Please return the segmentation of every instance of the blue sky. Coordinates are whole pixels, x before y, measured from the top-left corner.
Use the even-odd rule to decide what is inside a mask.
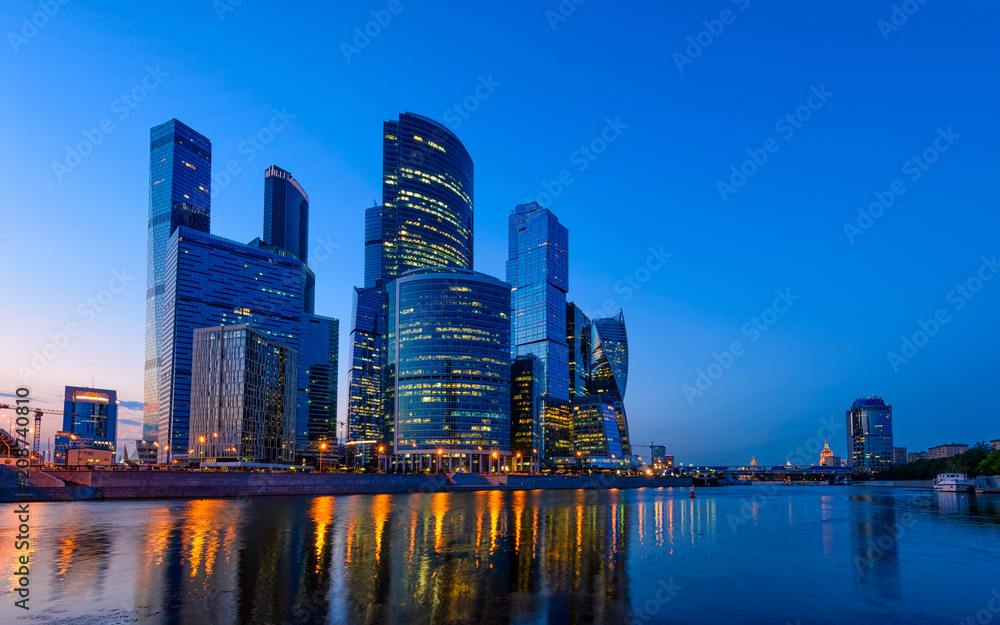
[[[346,354],[352,286],[362,282],[363,210],[381,195],[381,122],[411,110],[450,124],[476,161],[476,269],[504,277],[506,217],[516,203],[540,198],[570,230],[570,297],[588,311],[624,307],[632,348],[626,405],[635,442],[664,444],[684,463],[782,462],[800,447],[811,451],[827,428],[835,454],[845,454],[844,411],[855,398],[877,393],[894,406],[896,444],[919,450],[935,444],[1000,438],[995,397],[1000,280],[984,280],[1000,247],[997,235],[997,5],[905,2],[894,16],[893,2],[802,3],[718,0],[689,6],[587,2],[426,3],[417,1],[316,3],[303,10],[255,1],[200,0],[153,8],[148,3],[68,2],[50,17],[33,1],[4,3],[0,109],[7,124],[0,155],[6,190],[0,223],[2,390],[12,392],[47,343],[58,343],[28,380],[37,403],[58,406],[64,384],[114,387],[124,401],[141,400],[143,347],[149,128],[175,117],[212,139],[215,180],[211,232],[244,242],[262,234],[263,171],[272,163],[291,171],[311,196],[311,249],[329,252],[317,262],[317,312],[342,320],[341,352]],[[138,412],[125,410],[121,437],[138,436]],[[345,414],[346,366],[341,361],[341,415]],[[76,336],[60,339],[68,322],[77,324]],[[904,336],[921,344],[903,355]],[[921,340],[921,321],[933,336]],[[50,418],[44,437],[60,424]]]

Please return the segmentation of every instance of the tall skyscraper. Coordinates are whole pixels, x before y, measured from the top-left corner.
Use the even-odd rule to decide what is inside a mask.
[[[853,469],[865,471],[875,471],[892,466],[893,457],[892,407],[876,396],[856,400],[850,409],[846,410],[847,424],[848,462]]]
[[[571,400],[575,397],[587,395],[587,385],[590,374],[590,320],[580,307],[573,303],[568,303],[566,316],[567,322],[567,341],[569,356],[569,395]]]
[[[431,466],[452,471],[460,467],[479,472],[498,469],[510,453],[510,402],[511,386],[510,337],[510,285],[488,275],[461,269],[430,268],[409,271],[389,285],[387,388],[394,463],[412,470]]]
[[[464,146],[450,130],[429,118],[411,113],[405,113],[383,124],[383,179],[382,204],[366,209],[364,287],[355,289],[353,304],[351,338],[352,349],[349,379],[348,432],[350,453],[360,453],[362,463],[371,462],[374,445],[388,445],[390,424],[387,419],[385,367],[386,349],[387,285],[407,271],[430,267],[441,267],[471,270],[473,265],[474,169],[472,160]]]
[[[590,395],[573,399],[573,414],[574,446],[580,457],[579,464],[597,468],[610,468],[624,466],[625,456],[619,431],[616,406],[609,398],[598,395]]]
[[[167,250],[163,354],[161,367],[159,445],[163,459],[183,460],[188,458],[191,391],[192,342],[194,329],[214,326],[248,324],[258,332],[298,352],[301,344],[306,268],[303,262],[286,253],[277,253],[180,226],[171,238]]]
[[[308,262],[309,198],[305,191],[290,173],[272,164],[265,172],[264,217],[264,242],[288,251],[304,262]]]
[[[588,386],[589,394],[607,396],[615,407],[620,439],[623,453],[627,458],[632,456],[626,412],[623,401],[627,384],[629,359],[627,335],[623,312],[621,310],[617,316],[592,320],[590,344],[591,350],[590,375]]]
[[[300,346],[298,352],[297,401],[295,427],[296,449],[296,464],[317,464],[321,445],[326,442],[330,450],[337,444],[338,369],[339,361],[339,320],[305,313],[301,320]]]
[[[210,230],[211,141],[177,120],[173,120],[150,129],[150,151],[147,254],[147,277],[143,406],[143,439],[157,440],[160,404],[159,389],[164,323],[164,302],[167,244],[172,234],[181,225],[206,234]]]
[[[194,329],[193,334],[191,389],[190,457],[201,466],[252,466],[262,464],[291,464],[295,455],[295,409],[297,362],[296,351],[255,331],[248,323]]]
[[[93,446],[115,452],[117,444],[117,424],[118,410],[117,394],[115,390],[70,386],[66,386],[65,389],[62,431],[86,439],[92,439]]]
[[[525,355],[516,357],[512,365],[511,374],[511,449],[515,470],[520,471],[538,472],[540,468],[540,458],[539,451],[542,447],[542,436],[540,419],[541,413],[541,392],[540,388],[544,372],[541,360],[535,355]]]
[[[508,221],[508,242],[507,280],[512,286],[512,358],[523,355],[536,355],[542,362],[544,373],[540,389],[542,394],[541,415],[543,445],[542,458],[548,464],[554,457],[567,457],[573,455],[573,436],[569,389],[570,356],[567,341],[568,231],[550,211],[533,202],[516,206]]]

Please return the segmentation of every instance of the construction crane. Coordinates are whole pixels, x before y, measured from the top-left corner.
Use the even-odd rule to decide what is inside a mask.
[[[37,460],[37,464],[43,464],[40,457],[41,435],[41,420],[43,414],[51,414],[64,415],[63,411],[57,410],[34,408],[29,409],[34,412],[34,428],[32,445],[29,451],[31,460]],[[17,407],[6,404],[0,404],[0,410],[8,409],[14,411]]]

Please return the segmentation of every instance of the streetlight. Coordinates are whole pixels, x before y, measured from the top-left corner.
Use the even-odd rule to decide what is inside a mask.
[[[320,458],[319,469],[321,473],[323,469],[323,462],[322,455],[323,457],[323,452],[326,448],[326,444],[325,442],[320,444]]]

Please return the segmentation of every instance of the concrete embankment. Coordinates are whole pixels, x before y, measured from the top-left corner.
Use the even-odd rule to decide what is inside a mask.
[[[9,476],[0,474],[0,501],[54,501],[281,496],[379,493],[406,493],[475,490],[591,489],[661,487],[691,487],[691,478],[671,478],[600,476],[533,476],[511,475],[479,476],[450,484],[445,475],[402,475],[279,473],[119,471],[70,471],[49,470],[36,476],[30,487],[17,487]]]
[[[899,480],[895,481],[874,481],[854,482],[855,485],[872,486],[880,486],[897,487],[910,488],[933,489],[933,480]]]

